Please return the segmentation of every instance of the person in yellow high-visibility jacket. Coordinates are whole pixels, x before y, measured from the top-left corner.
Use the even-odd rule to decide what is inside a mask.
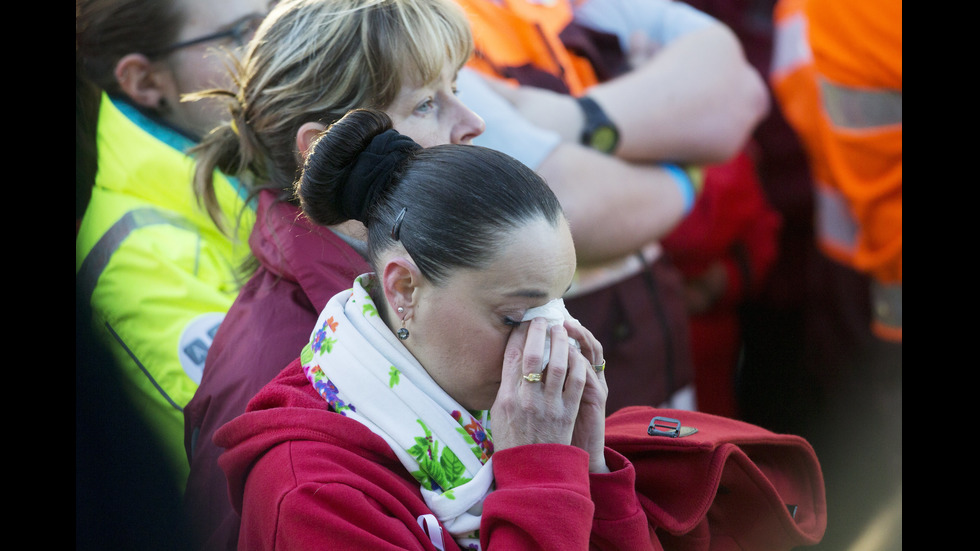
[[[138,1],[106,7],[105,3],[76,3],[76,53],[86,86],[75,90],[92,90],[98,115],[84,114],[95,121],[94,150],[97,162],[93,185],[77,173],[76,180],[89,195],[81,220],[76,220],[76,301],[91,305],[95,336],[114,358],[114,366],[134,406],[170,461],[182,492],[189,467],[183,445],[183,409],[196,391],[212,336],[239,291],[236,270],[248,255],[247,239],[254,217],[236,180],[220,177],[217,193],[226,225],[222,228],[199,206],[191,184],[195,164],[188,151],[223,114],[200,104],[181,103],[180,95],[217,81],[226,69],[222,57],[208,52],[217,47],[237,48],[266,14],[265,2],[228,0],[216,12],[211,4],[187,3],[176,10],[171,6]],[[139,25],[148,17],[155,22],[152,30]]]

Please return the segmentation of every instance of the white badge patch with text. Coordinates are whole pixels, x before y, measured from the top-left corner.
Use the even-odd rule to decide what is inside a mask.
[[[207,354],[217,330],[226,315],[220,311],[199,315],[186,325],[181,335],[178,347],[179,359],[185,372],[195,383],[200,384]]]

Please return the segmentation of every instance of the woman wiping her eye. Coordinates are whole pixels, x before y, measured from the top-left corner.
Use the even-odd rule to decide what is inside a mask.
[[[381,111],[355,110],[331,126],[312,146],[296,189],[304,214],[321,226],[357,219],[367,227],[368,260],[372,268],[326,304],[303,352],[251,401],[247,412],[218,431],[215,442],[228,449],[219,462],[228,474],[233,501],[242,515],[241,548],[470,549],[653,549],[650,529],[633,489],[635,473],[628,460],[604,446],[606,387],[601,346],[575,319],[552,325],[544,316],[521,323],[522,314],[561,297],[574,275],[576,257],[569,227],[557,199],[540,177],[516,160],[493,150],[467,145],[443,145],[424,149],[392,128],[390,119]],[[547,336],[549,361],[543,364]]]
[[[363,225],[356,220],[331,227],[317,226],[303,216],[292,191],[313,138],[352,109],[366,107],[382,110],[392,119],[394,128],[424,147],[449,143],[467,144],[484,130],[483,120],[457,98],[455,81],[458,73],[472,53],[473,39],[465,14],[455,0],[282,0],[270,11],[232,72],[234,87],[204,91],[197,95],[203,101],[227,104],[229,121],[210,132],[194,153],[198,163],[195,183],[201,205],[213,206],[215,183],[210,175],[216,167],[247,185],[255,201],[255,224],[247,243],[253,259],[241,276],[247,279],[213,337],[197,392],[183,410],[185,451],[190,468],[184,496],[187,514],[199,551],[236,550],[240,520],[228,499],[229,487],[217,461],[222,451],[212,442],[216,430],[245,411],[249,400],[293,359],[305,344],[323,306],[336,292],[349,288],[354,278],[368,269]]]

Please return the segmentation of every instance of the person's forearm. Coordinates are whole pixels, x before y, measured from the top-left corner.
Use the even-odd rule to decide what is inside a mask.
[[[704,164],[726,161],[742,148],[760,120],[767,114],[770,106],[768,92],[760,75],[746,61],[736,37],[728,28],[719,25],[691,33],[676,40],[634,71],[590,88],[586,93],[597,101],[619,128],[620,140],[616,156],[633,161],[669,161]],[[511,103],[522,116],[532,123],[557,132],[566,143],[579,143],[584,122],[582,111],[571,96],[529,86],[519,86],[489,77],[487,83]]]
[[[537,170],[557,195],[569,220],[580,266],[601,263],[633,253],[645,245],[660,239],[675,227],[687,212],[682,186],[664,169],[654,165],[632,164],[575,144],[562,144],[547,157]]]
[[[620,142],[616,156],[635,161],[668,160],[704,163],[725,161],[742,148],[760,120],[769,112],[769,100],[764,81],[746,60],[737,37],[727,28],[720,25],[690,33],[665,47],[646,63],[629,73],[591,88],[587,93],[597,101],[620,129]]]

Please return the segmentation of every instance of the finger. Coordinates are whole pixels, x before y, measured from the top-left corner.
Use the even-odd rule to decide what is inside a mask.
[[[604,394],[608,394],[608,386],[606,378],[604,365],[602,368],[596,368],[595,364],[593,364],[588,359],[583,357],[584,361],[588,362],[587,377],[587,384],[593,385],[602,390]]]
[[[556,395],[560,393],[564,384],[567,368],[568,360],[569,342],[567,333],[563,327],[559,325],[555,325],[549,329],[551,340],[550,357],[547,369],[547,380],[548,388]]]
[[[565,321],[565,327],[568,332],[570,337],[575,338],[579,343],[579,347],[583,355],[592,362],[592,365],[601,365],[604,359],[602,345],[593,335],[588,329],[583,326],[576,320]]]
[[[589,379],[589,372],[591,369],[589,362],[577,349],[570,348],[566,355],[567,370],[564,385],[564,398],[567,404],[574,402],[576,409],[581,400]]]
[[[522,374],[523,366],[524,350],[528,334],[529,324],[519,324],[511,333],[506,344],[502,369],[501,380],[501,388],[513,386],[504,383],[510,382],[515,385],[520,382]]]
[[[537,382],[541,379],[533,379],[543,375],[544,368],[543,361],[543,356],[547,326],[547,321],[543,318],[536,318],[527,324],[521,324],[522,327],[526,326],[526,340],[522,349],[521,374],[527,382]]]

